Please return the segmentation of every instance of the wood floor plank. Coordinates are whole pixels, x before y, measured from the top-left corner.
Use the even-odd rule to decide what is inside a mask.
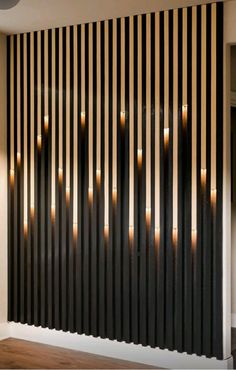
[[[0,341],[0,369],[150,369],[154,369],[154,367],[142,364],[135,363],[87,353],[79,351],[71,350],[43,344],[11,338],[9,338],[4,340]]]

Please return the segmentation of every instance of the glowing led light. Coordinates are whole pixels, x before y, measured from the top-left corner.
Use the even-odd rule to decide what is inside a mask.
[[[10,169],[10,185],[13,186],[14,184],[14,179],[15,173],[13,169]]]
[[[48,133],[49,123],[49,117],[50,116],[46,115],[44,117],[44,125],[45,133]]]
[[[177,228],[173,228],[172,234],[172,238],[173,246],[176,246],[177,245],[178,237],[178,229]]]
[[[39,152],[41,150],[42,146],[42,135],[40,134],[38,135],[37,136],[37,145]]]
[[[21,153],[19,152],[17,152],[17,165],[20,166],[21,164]]]
[[[142,167],[142,149],[138,149],[137,154],[137,158],[138,168],[141,169]]]
[[[55,223],[55,219],[56,213],[55,205],[51,205],[51,219],[53,223]]]
[[[85,120],[86,116],[85,112],[81,112],[81,125],[84,129],[85,125]]]
[[[101,170],[97,169],[96,172],[96,178],[97,186],[100,187],[101,183]]]
[[[197,231],[196,229],[192,229],[191,236],[192,246],[193,250],[195,250],[197,242]]]
[[[216,205],[217,199],[217,189],[211,189],[211,203],[214,207]]]
[[[58,170],[58,175],[59,183],[62,184],[63,178],[63,170],[64,169],[60,168]]]
[[[182,119],[183,127],[186,127],[187,126],[188,112],[188,105],[184,104],[186,105],[183,105],[182,110]]]
[[[121,111],[120,114],[120,119],[121,127],[124,128],[125,126],[125,111]]]
[[[93,200],[93,188],[89,187],[91,188],[88,188],[88,198],[90,205],[92,204]]]
[[[117,189],[115,186],[112,190],[112,199],[113,205],[116,205],[117,203]]]
[[[70,202],[70,187],[66,187],[66,202],[68,206]]]
[[[169,142],[169,128],[164,128],[164,147],[167,151],[168,148]]]
[[[202,167],[201,172],[201,183],[202,187],[205,187],[206,186],[207,176],[207,169],[203,169]]]

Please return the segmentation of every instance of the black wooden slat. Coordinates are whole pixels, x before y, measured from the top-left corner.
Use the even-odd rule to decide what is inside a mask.
[[[23,323],[25,322],[25,297],[26,293],[25,286],[25,255],[26,241],[24,238],[24,102],[24,98],[22,93],[22,89],[20,89],[20,142],[21,164],[19,168],[19,177],[18,188],[19,200],[18,209],[20,217],[18,219],[19,230],[20,236],[20,242],[18,246],[19,250],[20,260],[20,317],[20,322]],[[23,35],[20,35],[20,55],[18,61],[20,64],[20,80],[23,87],[24,81],[23,69],[24,65],[23,56]]]
[[[184,137],[184,151],[183,164],[185,168],[184,185],[184,252],[185,258],[184,262],[185,276],[185,349],[188,353],[192,353],[192,331],[193,327],[192,320],[192,312],[193,308],[192,303],[192,258],[191,235],[191,175],[192,171],[191,160],[192,159],[191,152],[191,136],[192,134],[191,129],[192,115],[191,111],[192,93],[192,9],[188,7],[187,12],[187,87],[187,93],[188,111],[186,132],[183,133]]]
[[[84,163],[83,170],[83,177],[84,181],[83,186],[83,206],[84,230],[83,242],[84,244],[84,257],[83,262],[84,274],[83,278],[84,290],[83,304],[84,304],[84,334],[90,334],[90,287],[91,283],[90,270],[90,252],[89,221],[89,208],[90,208],[88,200],[88,185],[89,187],[88,178],[89,171],[88,148],[88,131],[89,121],[88,117],[89,97],[88,86],[89,88],[89,64],[88,57],[89,59],[88,50],[88,23],[85,26],[85,124],[83,152],[83,159]]]
[[[116,301],[115,310],[115,335],[117,340],[120,341],[122,340],[122,290],[121,285],[122,273],[122,269],[121,236],[121,199],[120,195],[121,183],[121,162],[119,158],[121,147],[121,135],[119,121],[120,123],[120,82],[121,70],[120,57],[121,49],[120,51],[121,43],[120,35],[121,31],[121,23],[120,19],[117,19],[117,195],[116,218],[116,225],[115,248],[115,303]]]
[[[158,259],[158,274],[157,301],[158,306],[157,329],[157,343],[160,348],[165,348],[165,339],[164,335],[165,331],[165,292],[164,288],[165,280],[165,257],[164,234],[165,227],[164,222],[164,210],[165,206],[164,201],[164,159],[164,97],[164,34],[164,14],[162,11],[160,14],[160,241]]]
[[[53,230],[51,219],[51,203],[52,196],[51,192],[52,170],[52,145],[51,147],[52,139],[52,75],[52,65],[51,61],[52,51],[52,32],[50,29],[48,32],[48,49],[46,50],[47,54],[48,64],[48,114],[49,124],[48,133],[49,134],[45,133],[45,141],[46,151],[45,155],[46,177],[45,181],[46,195],[45,203],[46,213],[47,242],[48,249],[47,256],[47,278],[46,282],[47,286],[47,291],[46,300],[47,304],[46,309],[47,324],[49,328],[53,328],[53,309],[54,305],[53,286],[53,270],[54,266],[53,262],[54,250],[54,246],[52,242],[52,234]]]
[[[76,330],[79,334],[83,332],[83,311],[82,307],[83,297],[83,284],[82,280],[83,266],[83,244],[82,240],[83,236],[83,218],[82,195],[83,188],[82,177],[82,171],[83,161],[82,154],[83,136],[83,132],[81,128],[81,86],[79,82],[81,79],[81,26],[78,26],[77,33],[77,41],[78,45],[77,49],[78,65],[78,169],[77,167],[78,173],[78,234],[77,243],[75,244],[76,250],[76,272],[75,276],[76,282],[76,299],[75,303],[76,311]]]
[[[175,276],[175,288],[176,292],[175,297],[175,303],[176,307],[175,314],[175,348],[181,352],[183,351],[183,245],[182,247],[183,239],[183,230],[182,226],[183,218],[183,172],[182,163],[183,149],[182,129],[181,131],[182,123],[182,10],[178,10],[178,77],[178,130],[178,196],[178,242],[176,246],[176,254],[175,267],[176,271]]]
[[[212,291],[211,286],[212,282],[211,278],[212,270],[212,258],[211,235],[211,211],[210,207],[211,177],[211,160],[210,156],[211,150],[211,131],[210,133],[211,125],[210,126],[211,118],[211,7],[207,5],[207,36],[206,65],[206,94],[207,98],[206,105],[206,157],[207,179],[206,187],[203,196],[203,268],[203,304],[204,308],[203,313],[203,353],[208,357],[210,357],[212,352],[212,319],[211,321],[212,313]]]
[[[55,147],[55,187],[56,195],[55,224],[53,228],[53,232],[54,266],[54,305],[54,324],[55,328],[59,330],[61,327],[61,292],[60,285],[61,279],[60,256],[60,234],[59,230],[60,226],[60,212],[61,214],[60,205],[60,195],[61,191],[60,186],[58,180],[59,156],[59,142],[60,141],[56,140]],[[55,117],[55,129],[56,137],[59,138],[59,31],[60,30],[56,29],[55,34],[55,82],[56,86],[55,93],[55,110],[56,108]]]
[[[74,41],[73,32],[73,28],[71,25],[70,30],[70,79],[70,101],[69,105],[70,111],[70,165],[69,169],[70,171],[70,204],[68,212],[68,231],[67,229],[68,237],[67,241],[68,249],[68,258],[69,256],[68,265],[68,301],[69,305],[68,312],[68,328],[70,332],[75,332],[75,318],[74,303],[75,297],[74,292],[75,278],[75,271],[74,267],[75,257],[75,251],[73,243],[73,203],[74,191],[78,191],[74,188],[73,184],[74,168],[74,131],[73,113],[74,107],[74,80],[73,57],[73,45]]]
[[[97,53],[97,27],[96,23],[93,23],[93,88],[93,185],[93,204],[91,224],[92,234],[92,243],[91,266],[91,334],[97,337],[98,333],[98,293],[99,295],[98,286],[98,229],[97,225],[98,223],[97,216],[98,218],[99,196],[99,190],[97,186],[96,178],[97,160]]]
[[[151,15],[151,143],[150,141],[151,149],[151,222],[149,248],[149,275],[148,282],[149,280],[148,295],[148,335],[149,333],[148,341],[151,347],[156,347],[156,309],[157,311],[156,302],[156,261],[157,263],[154,238],[155,230],[155,179],[155,152],[160,149],[155,146],[155,15],[153,12]]]
[[[176,246],[173,243],[172,239],[173,227],[172,223],[173,215],[173,208],[172,204],[173,200],[173,151],[173,11],[169,11],[169,39],[164,41],[169,43],[169,61],[166,61],[165,67],[168,68],[169,78],[169,87],[168,85],[169,93],[169,141],[168,150],[166,154],[165,165],[165,197],[166,203],[165,207],[166,209],[165,218],[166,258],[166,347],[173,350],[174,344],[173,338],[174,334],[173,332],[174,326],[174,307],[173,303],[174,295],[174,254]]]
[[[134,55],[134,87],[133,85],[134,93],[134,156],[134,239],[131,254],[132,262],[131,283],[132,281],[131,294],[132,294],[131,301],[132,312],[131,319],[131,330],[132,340],[136,345],[139,341],[139,326],[138,322],[139,316],[139,288],[138,265],[139,261],[138,252],[138,192],[138,178],[137,155],[138,146],[137,143],[137,98],[138,94],[137,87],[138,74],[137,62],[138,56],[137,52],[138,48],[137,43],[137,28],[138,20],[136,15],[134,18],[134,47],[133,51]]]
[[[14,262],[13,258],[14,248],[14,239],[12,231],[14,228],[14,182],[11,185],[10,174],[10,167],[11,163],[10,159],[11,153],[11,112],[11,106],[12,102],[10,102],[11,90],[12,86],[10,84],[11,78],[10,80],[11,57],[11,47],[10,38],[8,35],[7,40],[7,160],[7,168],[8,180],[7,184],[8,188],[8,246],[8,312],[7,316],[9,321],[13,321],[14,294],[13,296],[14,288]]]
[[[143,109],[142,114],[142,165],[141,182],[140,197],[139,201],[140,207],[139,211],[140,219],[139,227],[140,229],[140,341],[142,345],[147,345],[147,278],[147,261],[146,238],[146,110]],[[142,105],[145,106],[146,104],[146,15],[143,15],[142,18]]]
[[[129,108],[129,19],[127,16],[124,21],[125,25],[124,35],[125,43],[123,52],[125,53],[125,92],[124,90],[125,98],[125,124],[124,135],[122,138],[122,149],[121,147],[122,155],[121,159],[122,163],[122,194],[121,192],[122,200],[122,229],[121,233],[123,253],[123,338],[126,342],[130,342],[131,313],[130,308],[130,262],[129,233],[129,162],[130,164],[129,155],[129,114],[128,116]]]
[[[105,259],[106,253],[104,239],[104,143],[104,81],[104,51],[105,53],[104,44],[104,22],[101,22],[101,186],[99,200],[100,205],[99,206],[99,334],[103,339],[106,335],[106,307],[105,309],[106,302],[106,298],[105,269]]]
[[[113,242],[114,238],[113,221],[113,217],[116,207],[113,203],[112,198],[112,188],[113,162],[112,158],[113,148],[113,125],[112,116],[113,112],[112,110],[113,106],[112,101],[113,96],[112,93],[113,90],[112,79],[113,72],[112,67],[112,52],[113,48],[112,27],[112,20],[109,20],[108,27],[108,38],[109,42],[108,49],[108,54],[109,62],[108,60],[109,78],[109,94],[108,92],[109,100],[109,163],[109,241],[107,253],[107,266],[104,267],[107,269],[107,337],[112,340],[114,337],[114,320],[113,316],[114,312],[113,297],[113,273],[114,269],[113,262],[114,247]]]
[[[194,284],[193,290],[194,295],[193,300],[193,328],[194,332],[193,341],[193,351],[199,355],[201,354],[202,348],[201,332],[202,322],[202,254],[202,234],[201,227],[202,223],[201,218],[202,214],[201,207],[201,139],[201,77],[200,79],[201,73],[201,6],[197,6],[197,53],[196,57],[197,69],[197,135],[197,242],[195,251],[194,256],[194,278],[193,276]]]

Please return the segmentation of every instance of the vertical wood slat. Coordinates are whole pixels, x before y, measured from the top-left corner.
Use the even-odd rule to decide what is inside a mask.
[[[24,165],[25,161],[24,156],[25,156],[24,137],[24,97],[21,91],[21,85],[24,89],[24,57],[23,48],[24,42],[23,35],[19,35],[18,44],[19,49],[17,54],[18,62],[18,71],[20,75],[17,75],[17,82],[19,85],[20,90],[18,93],[18,133],[20,133],[20,140],[18,137],[18,148],[20,148],[18,152],[20,155],[20,161],[18,167],[18,201],[19,199],[18,208],[18,213],[19,241],[18,248],[20,245],[19,254],[19,263],[20,267],[19,268],[20,274],[19,278],[20,284],[19,290],[20,298],[20,322],[23,323],[25,322],[25,298],[27,293],[25,285],[25,261],[26,239],[24,231]]]

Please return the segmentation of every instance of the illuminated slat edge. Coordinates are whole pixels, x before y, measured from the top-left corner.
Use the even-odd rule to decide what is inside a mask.
[[[15,114],[14,109],[14,37],[12,34],[10,37],[10,171],[14,171],[15,166],[14,159],[14,118]]]
[[[89,25],[89,110],[88,114],[89,136],[89,185],[91,201],[92,201],[93,191],[93,25],[91,22]]]
[[[157,243],[159,241],[160,233],[160,78],[160,20],[160,14],[159,12],[155,14],[155,238]]]
[[[151,217],[151,15],[147,13],[146,18],[146,218],[147,226],[150,227]]]
[[[192,205],[192,219],[191,223],[192,231],[192,243],[196,243],[197,229],[197,8],[193,6],[192,11],[192,197],[191,201]]]
[[[31,186],[30,193],[30,199],[31,215],[33,211],[34,212],[34,163],[34,152],[35,154],[34,141],[35,133],[34,126],[35,128],[34,119],[34,111],[35,113],[34,106],[34,83],[35,85],[34,78],[34,34],[32,31],[30,34],[30,121],[31,129],[30,150],[30,157],[31,155],[30,162],[30,188]]]
[[[216,4],[212,4],[212,16],[211,27],[212,25],[211,34],[211,90],[211,194],[212,202],[215,202],[217,193],[216,184],[216,134],[217,136],[216,127],[216,83],[217,79],[216,68],[216,26],[217,28],[216,21]]]
[[[129,66],[130,89],[129,92],[129,122],[130,132],[129,136],[130,144],[129,143],[130,149],[129,184],[129,229],[130,237],[133,238],[134,218],[134,70],[133,68],[134,62],[134,19],[131,15],[129,22],[130,51]]]
[[[24,34],[23,36],[24,54],[23,58],[24,66],[24,218],[23,216],[24,222],[25,227],[27,227],[28,221],[28,180],[27,182],[28,174],[28,155],[27,157],[28,145],[27,141],[28,135],[28,131],[27,127],[28,127],[27,105],[27,98],[28,94],[27,87],[27,54],[28,50],[27,49],[27,34]]]
[[[109,225],[109,95],[108,97],[109,89],[109,75],[108,50],[109,44],[108,25],[108,21],[105,21],[105,77],[105,95],[104,99],[105,103],[105,113],[104,111],[105,117],[105,149],[104,166],[105,170],[104,177],[104,219],[105,233],[105,237],[108,237]]]
[[[99,21],[97,24],[97,56],[96,54],[97,62],[97,154],[96,158],[97,162],[96,165],[96,169],[97,185],[100,185],[101,177],[101,24]]]
[[[201,64],[202,68],[201,69],[201,170],[206,171],[206,116],[206,4],[201,7],[202,16],[201,27],[202,27],[201,34]],[[206,173],[204,173],[201,175],[206,176]],[[205,180],[204,178],[201,180]]]
[[[178,229],[178,10],[174,10],[173,21],[174,21],[173,28],[173,47],[174,45],[173,56],[174,60],[173,61],[173,229]]]
[[[74,80],[73,82],[74,84],[74,111],[73,115],[74,141],[74,162],[73,185],[73,195],[74,199],[73,208],[73,214],[74,234],[77,230],[78,218],[78,103],[78,60],[77,47],[78,37],[77,35],[78,27],[74,25],[73,29],[74,41],[73,39],[74,44],[73,57]]]
[[[67,26],[66,29],[66,190],[68,199],[69,201],[70,193],[70,27]]]
[[[55,129],[56,123],[56,91],[55,86],[56,80],[55,82],[56,76],[56,69],[55,65],[56,61],[55,50],[55,30],[56,29],[52,30],[52,115],[51,119],[52,125],[52,160],[52,176],[51,201],[52,212],[55,211],[56,197],[55,177],[56,175],[55,163],[56,159],[55,153],[56,149],[56,133]]]

